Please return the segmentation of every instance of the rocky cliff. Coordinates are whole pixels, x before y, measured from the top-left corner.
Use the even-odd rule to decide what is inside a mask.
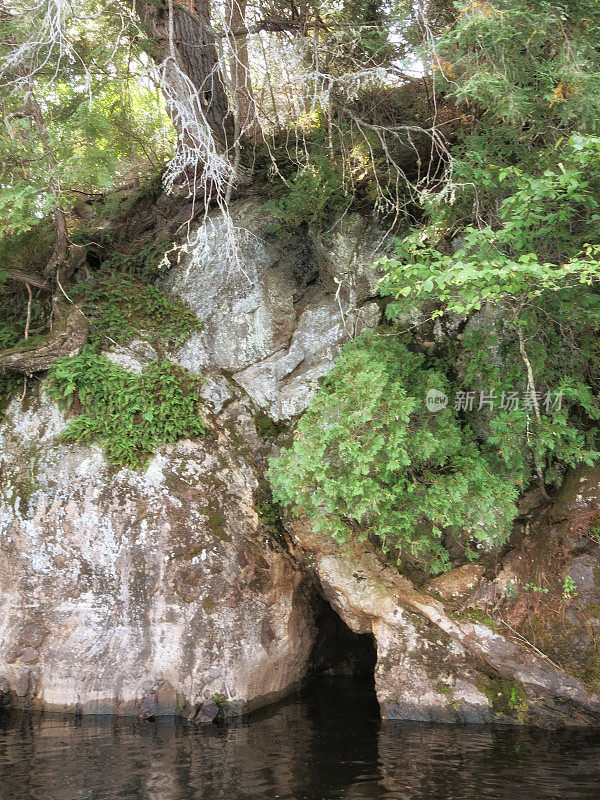
[[[193,248],[166,280],[167,291],[185,300],[203,322],[202,330],[168,357],[205,376],[204,397],[211,411],[209,435],[161,448],[144,471],[111,468],[97,446],[70,445],[60,438],[69,416],[45,395],[43,382],[11,402],[0,428],[0,582],[0,692],[4,704],[96,713],[193,716],[212,697],[232,716],[291,693],[307,675],[325,605],[357,636],[367,634],[376,647],[375,685],[383,717],[450,722],[528,722],[547,726],[598,724],[600,699],[594,692],[600,673],[576,668],[586,656],[548,658],[539,634],[537,645],[525,627],[534,618],[529,607],[519,620],[507,591],[507,569],[514,578],[522,549],[508,554],[495,571],[467,567],[418,590],[369,545],[343,547],[314,535],[303,520],[275,524],[269,516],[263,467],[278,435],[282,436],[305,407],[345,341],[380,322],[376,273],[369,267],[379,233],[359,217],[348,217],[326,236],[301,231],[285,240],[269,233],[269,217],[255,200],[233,205],[241,264],[229,266],[222,258],[220,220],[214,218],[212,241],[198,253]],[[584,571],[586,614],[578,614],[574,597],[556,610],[567,615],[572,638],[584,651],[595,646],[598,548],[586,531],[573,534],[560,570]],[[140,340],[106,354],[128,370],[138,371],[157,355],[140,332]],[[600,517],[597,475],[587,475],[586,491],[563,506],[563,521],[574,513]],[[487,618],[489,611],[507,614],[502,628]]]

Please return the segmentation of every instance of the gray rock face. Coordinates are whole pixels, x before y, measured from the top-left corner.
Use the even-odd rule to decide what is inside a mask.
[[[173,271],[167,285],[170,292],[187,302],[204,323],[203,330],[191,338],[176,354],[177,362],[194,372],[214,367],[232,375],[233,382],[243,388],[255,404],[275,421],[292,418],[305,409],[316,388],[318,379],[328,373],[343,343],[379,322],[380,312],[376,302],[364,302],[377,293],[377,272],[371,268],[376,243],[374,230],[356,217],[342,222],[338,230],[323,240],[299,233],[285,242],[267,231],[273,220],[256,201],[240,201],[231,208],[240,263],[227,265],[223,256],[223,241],[226,234],[225,223],[219,218],[212,219],[208,240],[192,241],[188,254]],[[216,407],[218,412],[226,401],[220,399]]]
[[[414,721],[492,723],[498,719],[490,706],[488,699],[479,687],[486,679],[475,667],[465,650],[447,637],[442,635],[416,615],[399,610],[396,622],[401,624],[401,630],[381,619],[373,626],[378,648],[378,660],[376,672],[376,682],[382,717],[386,719],[406,719]]]
[[[24,402],[14,399],[0,427],[0,704],[153,717],[171,713],[209,724],[224,698],[231,716],[286,695],[304,677],[316,637],[315,618],[324,598],[350,629],[377,644],[376,689],[383,717],[444,722],[532,722],[549,726],[599,723],[600,697],[578,680],[488,627],[456,617],[439,601],[479,603],[486,610],[504,579],[504,588],[519,572],[508,564],[493,586],[478,567],[468,567],[430,583],[435,598],[417,590],[366,543],[344,547],[314,534],[302,519],[290,525],[288,538],[267,533],[257,514],[261,461],[265,452],[252,414],[261,409],[275,421],[292,419],[303,411],[346,340],[379,323],[376,273],[370,266],[380,234],[357,217],[346,217],[334,232],[319,238],[303,232],[284,242],[268,232],[269,217],[257,201],[242,201],[233,206],[238,262],[224,258],[229,232],[223,219],[211,217],[208,238],[194,243],[168,280],[168,290],[187,301],[205,326],[170,358],[205,377],[203,395],[214,414],[210,435],[161,448],[144,472],[110,468],[98,447],[71,446],[60,440],[67,421],[54,403],[31,389]],[[584,617],[572,602],[560,620],[568,648],[581,663],[594,644],[590,626],[597,630],[598,545],[581,547],[579,530],[564,537],[573,548],[571,571]],[[565,514],[600,519],[599,476],[579,475]],[[106,353],[124,368],[137,373],[160,354],[142,340]],[[581,678],[598,677],[596,655]]]
[[[375,259],[393,250],[393,240],[384,236],[384,232],[372,223],[356,214],[349,214],[342,219],[333,230],[322,237],[312,236],[313,247],[319,266],[320,275],[324,286],[335,295],[338,291],[344,301],[352,306],[378,294],[379,272],[371,266]]]
[[[289,339],[295,324],[294,293],[302,282],[302,276],[314,269],[308,249],[299,247],[284,250],[281,245],[267,241],[265,228],[270,218],[261,205],[251,201],[243,201],[233,205],[232,212],[239,263],[228,263],[223,252],[223,241],[227,234],[226,223],[219,215],[210,219],[208,240],[193,239],[188,254],[172,272],[167,282],[167,289],[186,302],[204,323],[203,330],[188,341],[178,354],[178,360],[185,367],[197,372],[204,366],[215,366],[228,372],[236,372],[270,355]]]
[[[108,467],[99,449],[62,444],[59,437],[66,421],[55,405],[43,398],[32,398],[27,409],[14,400],[0,429],[1,472],[0,550],[0,678],[3,694],[18,698],[18,703],[95,713],[158,715],[186,712],[217,693],[226,699],[232,714],[287,693],[303,677],[315,634],[304,579],[287,554],[261,533],[254,500],[255,475],[222,434],[200,441],[183,441],[158,453],[144,473]]]
[[[378,324],[380,313],[378,305],[373,301],[343,316],[329,298],[317,298],[302,314],[289,345],[268,358],[233,375],[234,380],[245,389],[258,408],[262,409],[275,421],[292,418],[304,411],[317,388],[319,379],[328,374],[332,368],[334,360],[344,343],[365,330]]]
[[[373,633],[377,649],[377,661],[375,669],[375,687],[383,718],[420,721],[485,723],[499,721],[484,693],[478,688],[486,679],[464,647],[421,616],[413,612],[402,602],[400,592],[404,593],[406,582],[397,572],[384,566],[369,547],[359,553],[351,546],[339,545],[329,538],[314,533],[304,520],[289,523],[293,538],[309,556],[311,567],[315,570],[326,598],[337,613],[356,634]]]
[[[109,360],[126,370],[135,374],[139,374],[153,361],[159,359],[159,354],[155,348],[149,343],[140,339],[135,339],[126,346],[114,345],[103,352]]]
[[[109,468],[99,448],[67,445],[59,440],[66,423],[64,416],[47,398],[30,393],[24,406],[14,400],[0,428],[1,509],[0,516],[2,615],[0,622],[0,679],[3,698],[92,713],[140,714],[193,713],[216,693],[226,698],[230,714],[257,705],[289,691],[303,677],[315,634],[307,580],[284,551],[261,532],[255,501],[257,475],[224,434],[161,449],[144,473]],[[167,289],[186,301],[204,323],[203,329],[170,357],[204,376],[203,397],[244,450],[260,447],[250,412],[252,403],[278,421],[301,413],[344,342],[379,321],[379,306],[366,300],[376,289],[366,226],[353,218],[323,242],[303,233],[284,241],[267,232],[272,220],[257,201],[241,201],[232,207],[238,263],[223,258],[228,235],[227,225],[217,214],[208,221],[209,237],[192,243],[187,255],[169,277]],[[161,354],[141,339],[126,346],[107,349],[107,357],[136,374]]]

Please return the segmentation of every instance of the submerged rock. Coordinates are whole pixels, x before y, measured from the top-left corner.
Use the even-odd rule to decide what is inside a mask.
[[[199,707],[196,713],[190,720],[193,724],[198,725],[210,724],[216,719],[220,712],[219,706],[214,699],[206,699]]]

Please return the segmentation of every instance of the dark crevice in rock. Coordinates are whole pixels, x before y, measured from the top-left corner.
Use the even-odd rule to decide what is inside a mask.
[[[353,632],[343,621],[324,598],[320,598],[320,603],[315,612],[315,620],[317,628],[317,634],[309,661],[307,673],[309,680],[318,676],[353,677],[374,687],[374,674],[377,658],[375,638],[371,633],[359,634]]]

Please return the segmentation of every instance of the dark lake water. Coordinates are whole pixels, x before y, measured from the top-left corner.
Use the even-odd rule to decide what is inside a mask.
[[[314,800],[392,798],[396,800],[471,800],[497,798],[537,800],[543,798],[600,798],[600,733],[554,733],[503,727],[450,726],[380,721],[374,699],[355,684],[323,684],[311,693],[259,713],[244,723],[195,731],[183,722],[164,720],[143,723],[132,719],[100,718],[75,719],[58,716],[20,715],[0,718],[0,800],[99,800],[103,798],[129,798],[149,800],[246,799]]]

